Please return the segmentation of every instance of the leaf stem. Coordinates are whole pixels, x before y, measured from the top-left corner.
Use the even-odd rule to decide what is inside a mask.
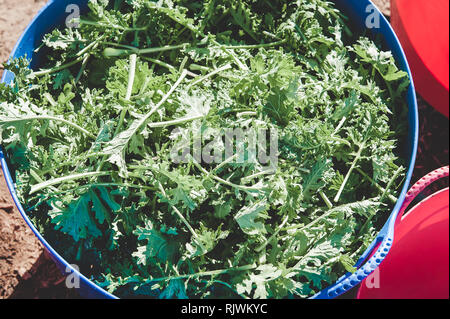
[[[130,58],[129,74],[128,81],[127,91],[125,99],[127,101],[131,100],[130,99],[132,94],[135,77],[136,72],[137,56],[136,54],[132,54],[131,53]]]
[[[149,119],[151,115],[155,112],[166,102],[176,89],[181,83],[187,75],[187,71],[183,69],[182,73],[179,78],[166,95],[162,98],[160,102],[150,110],[150,112],[146,114],[141,122],[142,123],[139,127],[139,128]]]
[[[271,43],[262,44],[256,45],[221,45],[220,47],[224,49],[230,49],[234,50],[241,49],[248,49],[248,50],[252,49],[265,48],[277,46],[281,45],[286,43],[288,41],[285,39],[283,40]]]
[[[319,193],[322,198],[327,206],[329,210],[333,208],[333,205],[329,199],[323,191],[320,191]]]
[[[149,280],[149,282],[156,282],[170,280],[195,278],[208,276],[212,276],[224,274],[235,271],[244,271],[251,270],[257,268],[257,264],[249,264],[249,265],[238,267],[219,270],[210,271],[204,272],[200,272],[187,275],[176,276],[172,276],[157,278]]]
[[[226,165],[232,162],[236,159],[238,158],[239,154],[233,154],[235,155],[231,156],[225,160],[213,169],[213,172],[215,172],[217,171]]]
[[[76,54],[76,59],[72,61],[62,65],[61,66],[50,69],[38,71],[33,73],[34,76],[39,77],[48,74],[50,74],[61,71],[74,65],[85,60],[87,56],[87,52],[92,48],[97,45],[98,45],[98,41],[94,41],[81,50]]]
[[[394,182],[396,180],[403,169],[402,167],[399,167],[393,175],[388,184],[386,188],[381,196],[379,202],[381,203],[379,204],[380,206],[383,202],[384,198]],[[366,221],[359,231],[361,231],[365,229],[372,219],[374,215],[371,215]],[[394,203],[398,200],[396,199],[395,199]]]
[[[387,185],[380,199],[380,201],[381,203],[384,199],[386,195],[392,186],[392,185],[398,177],[401,172],[402,172],[403,168],[403,167],[400,166],[395,172],[390,180]],[[398,200],[396,199],[395,199],[394,203]]]
[[[158,122],[150,123],[147,125],[149,128],[158,128],[177,125],[183,124],[187,122],[193,121],[199,119],[201,119],[205,117],[205,115],[196,115],[198,116],[186,117],[174,120],[162,122]]]
[[[337,204],[343,191],[350,177],[351,173],[352,173],[361,157],[362,153],[366,146],[366,144],[369,138],[369,133],[371,132],[373,123],[372,118],[372,117],[369,112],[370,122],[366,131],[362,142],[359,146],[359,149],[351,166],[344,179],[343,183],[342,183],[340,188],[334,199],[334,200]]]
[[[61,71],[74,65],[84,60],[85,57],[83,56],[76,58],[75,60],[60,66],[55,68],[39,71],[33,73],[35,77],[40,77],[47,74],[50,74]]]
[[[64,162],[61,163],[50,169],[44,170],[46,171],[40,171],[41,175],[46,175],[50,173],[54,172],[60,168],[76,163],[81,160],[84,160],[89,159],[95,157],[107,156],[108,154],[99,152],[101,153],[93,153],[83,154],[82,156],[78,156],[71,160]]]
[[[100,22],[86,20],[82,19],[76,19],[75,21],[81,24],[96,26],[104,28],[111,28],[115,29],[129,32],[138,31],[144,31],[148,28],[146,27],[134,28],[124,27],[119,25],[115,25],[110,23],[106,24],[98,23]]]
[[[254,178],[266,175],[273,174],[275,173],[275,170],[273,169],[268,169],[270,170],[261,171],[251,175],[246,176],[241,179],[241,181],[245,183],[253,179]]]
[[[200,79],[195,80],[191,83],[190,83],[186,89],[188,91],[194,86],[201,82],[202,82],[211,77],[224,71],[231,69],[231,65],[229,64],[227,64],[213,71],[206,75],[199,78]]]
[[[126,49],[119,49],[108,47],[110,48],[105,48],[103,53],[105,57],[117,57],[123,55],[135,54],[140,55],[152,53],[162,52],[180,49],[184,48],[191,44],[185,43],[183,44],[170,46],[170,45],[162,47],[156,47],[152,48],[140,49],[132,47],[130,47]]]
[[[360,147],[353,162],[344,179],[343,183],[342,183],[340,188],[334,199],[334,202],[339,202],[339,200],[346,185],[351,175],[357,164],[360,159],[362,152],[365,147],[365,143],[363,143]]]
[[[258,188],[252,187],[247,186],[239,185],[226,181],[219,177],[214,175],[206,170],[191,157],[195,166],[206,175],[211,178],[222,184],[244,191],[254,192],[255,191],[259,191],[262,189]]]
[[[377,189],[383,193],[386,191],[385,189],[376,182],[361,169],[358,167],[356,167],[356,170],[365,178],[374,185]],[[390,194],[389,196],[388,196],[391,201],[391,202],[396,203],[397,199],[397,198]]]
[[[173,209],[180,219],[185,225],[191,233],[196,240],[196,241],[201,247],[204,252],[206,250],[200,241],[198,235],[190,224],[180,211],[173,205],[168,201],[169,206]],[[161,183],[162,182],[158,182],[160,191],[162,192],[163,196],[167,197],[166,191],[165,190]]]
[[[55,192],[52,192],[52,196],[59,195],[71,192],[74,192],[78,190],[93,187],[112,187],[110,186],[122,187],[138,189],[153,191],[158,191],[158,189],[154,187],[140,185],[125,183],[92,183],[85,185],[81,185],[77,187],[70,189],[62,191],[58,191],[55,188]]]
[[[76,180],[84,178],[103,176],[106,176],[111,174],[111,172],[90,172],[88,173],[83,173],[66,176],[46,181],[32,186],[29,194],[31,195],[39,191],[48,187],[56,185],[70,181]]]
[[[89,61],[90,56],[88,53],[84,58],[82,62],[82,64],[77,76],[75,79],[75,84],[77,84],[82,76],[88,61]]]
[[[142,57],[142,59],[146,60],[153,63],[161,66],[169,70],[174,72],[178,71],[175,67],[169,64],[164,62],[157,59],[155,59],[148,57]]]
[[[278,226],[276,231],[272,234],[272,236],[268,239],[260,246],[255,249],[256,252],[258,253],[262,251],[279,233],[283,228],[288,221],[289,220],[289,216],[286,216],[282,223]]]
[[[287,227],[286,227],[282,230],[292,230],[297,229],[297,231],[301,231],[305,229],[310,228],[318,222],[323,219],[329,216],[343,208],[352,204],[354,204],[356,203],[353,203],[349,204],[344,204],[340,206],[335,207],[331,209],[322,215],[318,217],[308,224],[306,225],[294,225]]]
[[[52,121],[61,122],[68,125],[77,130],[81,132],[87,136],[95,140],[96,138],[97,137],[85,129],[74,123],[69,121],[62,118],[52,116],[44,115],[37,115],[35,116],[29,116],[18,118],[10,118],[10,119],[2,117],[2,125],[5,123],[10,123],[26,121],[43,120],[48,120]]]
[[[128,78],[128,83],[127,90],[125,98],[125,101],[129,101],[131,97],[133,89],[134,82],[136,70],[137,56],[136,54],[131,54],[130,56],[130,60]],[[120,112],[119,122],[116,128],[115,132],[115,136],[119,133],[122,127],[125,117],[125,116],[128,111],[128,106],[124,106],[126,107],[123,107],[121,113]]]
[[[238,66],[241,70],[246,71],[250,70],[249,69],[248,66],[243,63],[234,53],[234,52],[229,50],[225,48],[222,48],[223,51],[229,55]]]

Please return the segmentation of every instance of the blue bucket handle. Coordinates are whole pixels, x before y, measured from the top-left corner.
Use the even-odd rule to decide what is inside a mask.
[[[349,272],[340,278],[338,280],[334,285],[323,290],[312,297],[311,299],[330,299],[335,298],[355,287],[376,270],[385,258],[391,249],[394,239],[394,235],[395,225],[400,212],[403,205],[403,201],[398,201],[390,217],[382,229],[366,250],[355,264],[356,271],[353,273]],[[404,197],[406,193],[405,189],[400,197],[400,199]],[[373,256],[368,259],[366,258],[373,254]]]

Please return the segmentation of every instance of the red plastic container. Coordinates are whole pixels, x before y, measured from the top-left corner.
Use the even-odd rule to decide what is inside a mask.
[[[449,0],[391,0],[391,23],[399,38],[409,62],[417,90],[422,97],[436,109],[448,118],[449,116]]]
[[[449,190],[448,188],[430,196],[418,204],[407,213],[398,219],[395,228],[394,242],[391,250],[385,259],[374,273],[361,283],[357,298],[362,299],[449,299]],[[404,212],[414,198],[430,184],[438,179],[448,176],[449,170],[448,166],[429,174],[412,187],[406,198],[402,211]]]

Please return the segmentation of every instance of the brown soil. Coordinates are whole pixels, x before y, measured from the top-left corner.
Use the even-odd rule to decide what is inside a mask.
[[[382,13],[389,16],[390,14],[390,0],[372,0],[377,7],[379,8]]]
[[[11,0],[0,0],[0,63],[5,62],[8,58],[18,38],[31,20],[45,3],[45,0],[23,0],[19,1]],[[0,65],[0,77],[2,72],[2,70]]]
[[[0,298],[7,298],[14,292],[14,288],[19,284],[20,280],[30,277],[30,271],[38,259],[42,252],[42,248],[32,232],[25,223],[17,210],[13,205],[6,186],[3,182],[3,176],[0,171],[0,178],[2,182],[0,185]]]
[[[58,270],[28,226],[26,224],[17,209],[14,205],[6,186],[2,172],[0,171],[0,299],[9,298],[78,298],[77,292],[66,288],[64,278]]]

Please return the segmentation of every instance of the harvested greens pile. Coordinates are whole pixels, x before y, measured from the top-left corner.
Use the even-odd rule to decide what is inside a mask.
[[[29,69],[26,58],[12,60],[6,67],[16,75],[14,86],[0,85],[0,140],[14,170],[20,198],[35,224],[49,242],[69,261],[80,266],[81,272],[119,297],[201,298],[216,297],[281,298],[311,296],[349,271],[378,232],[396,200],[405,172],[401,144],[405,137],[405,92],[409,83],[406,72],[399,71],[391,54],[360,34],[352,34],[345,17],[328,2],[320,0],[211,0],[207,1],[175,0],[90,0],[90,13],[78,20],[79,28],[57,29],[46,35],[38,52],[42,58],[39,68]],[[238,129],[268,132],[279,139],[260,146],[260,150],[276,144],[276,154],[266,166],[256,160],[251,134],[230,142],[237,151],[227,158],[226,129]],[[214,162],[193,154],[176,161],[180,146],[190,149],[202,148],[203,155],[215,149]]]

